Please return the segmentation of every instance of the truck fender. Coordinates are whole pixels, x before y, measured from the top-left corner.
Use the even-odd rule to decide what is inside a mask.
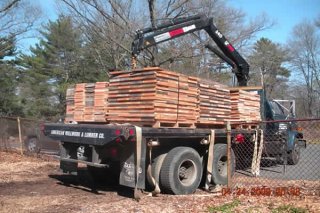
[[[287,146],[287,151],[289,151],[293,150],[294,146],[295,140],[297,137],[297,133],[298,135],[297,131],[288,131],[288,135]]]

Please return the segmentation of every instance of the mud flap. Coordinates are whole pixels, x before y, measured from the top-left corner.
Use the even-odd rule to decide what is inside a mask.
[[[75,175],[77,175],[77,171],[78,163],[74,162],[71,162],[60,160],[60,169],[61,169],[63,173],[69,173]],[[61,143],[60,150],[60,159],[66,159],[70,157],[67,150],[64,145],[64,143]]]
[[[77,163],[73,162],[62,161],[61,159],[60,164],[60,169],[61,169],[63,173],[68,173],[73,175],[77,175],[77,167],[78,167]]]
[[[142,151],[137,152],[138,144],[137,145],[138,140],[134,141],[136,142],[127,141],[126,148],[123,152],[120,160],[121,164],[121,170],[120,175],[119,182],[121,185],[133,188],[145,189],[145,177],[146,171],[145,167],[146,155],[146,141],[143,137],[140,140],[140,150]],[[137,165],[138,161],[139,157],[140,158],[139,163],[140,166],[136,169],[135,165]],[[139,154],[141,156],[136,156]]]

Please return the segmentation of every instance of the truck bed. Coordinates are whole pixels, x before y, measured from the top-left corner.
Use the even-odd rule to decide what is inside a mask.
[[[135,128],[133,125],[123,124],[125,125],[107,124],[55,124],[51,123],[49,124],[45,124],[44,134],[49,137],[56,140],[62,141],[82,144],[103,146],[115,140],[120,137],[126,140],[130,137],[135,136]],[[209,135],[212,129],[206,128],[162,128],[142,127],[142,137],[178,138],[194,138],[205,137]],[[226,134],[226,129],[215,129],[216,136],[218,137]]]

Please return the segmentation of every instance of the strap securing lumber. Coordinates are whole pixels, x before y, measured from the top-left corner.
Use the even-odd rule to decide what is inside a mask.
[[[209,190],[209,186],[212,181],[212,170],[213,160],[214,150],[215,134],[215,130],[211,130],[211,132],[209,138],[209,145],[208,156],[207,169],[207,173],[205,187],[206,190]]]
[[[150,162],[147,170],[147,174],[150,178],[154,187],[154,190],[152,191],[152,195],[155,195],[160,194],[161,190],[160,189],[159,184],[155,179],[152,174],[152,146],[150,146],[149,149],[149,160],[150,158],[149,162]]]
[[[259,136],[259,130],[256,130],[256,132],[254,136],[254,150],[252,162],[252,168],[251,173],[255,176],[259,176],[260,174],[260,166],[262,154],[264,144],[263,131],[264,130],[260,130],[260,139]]]
[[[141,157],[141,152],[142,146],[141,148],[142,138],[142,131],[141,127],[135,126],[136,136],[136,163],[135,168],[136,176],[136,180],[134,192],[134,197],[136,200],[140,200],[141,196],[140,192],[139,194],[138,184],[140,171]]]
[[[259,176],[260,174],[260,165],[262,154],[264,144],[263,131],[261,128],[260,133],[260,141],[259,145],[258,154],[256,162],[257,166],[256,164],[256,176]]]
[[[258,148],[258,130],[255,130],[254,139],[254,148],[253,152],[254,150],[252,161],[251,169],[251,173],[255,176],[256,172],[256,163]]]

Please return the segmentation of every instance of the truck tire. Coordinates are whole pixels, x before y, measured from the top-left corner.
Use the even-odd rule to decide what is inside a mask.
[[[214,147],[213,165],[212,172],[212,180],[213,184],[218,185],[226,185],[228,180],[227,169],[227,145],[225,144],[216,144]],[[235,169],[235,155],[232,149],[231,150],[231,177],[233,176]]]
[[[25,149],[27,153],[39,153],[40,151],[40,143],[37,137],[28,137],[25,141]]]
[[[202,164],[201,159],[198,153],[194,149],[187,147],[176,147],[171,150],[164,159],[162,167],[160,173],[160,183],[161,189],[165,192],[178,195],[181,194],[189,194],[194,192],[199,186],[201,181],[202,173]]]
[[[159,180],[160,182],[160,174],[161,168],[163,164],[163,162],[167,154],[168,153],[164,153],[157,156],[157,157],[152,160],[151,167],[151,172],[152,176],[159,185],[160,185]],[[148,174],[147,176],[147,180],[149,185],[153,188],[155,187],[155,186],[150,176]]]
[[[300,159],[300,147],[299,147],[297,139],[295,139],[294,146],[293,150],[289,151],[288,156],[288,164],[290,165],[294,165],[298,164],[298,163]]]

